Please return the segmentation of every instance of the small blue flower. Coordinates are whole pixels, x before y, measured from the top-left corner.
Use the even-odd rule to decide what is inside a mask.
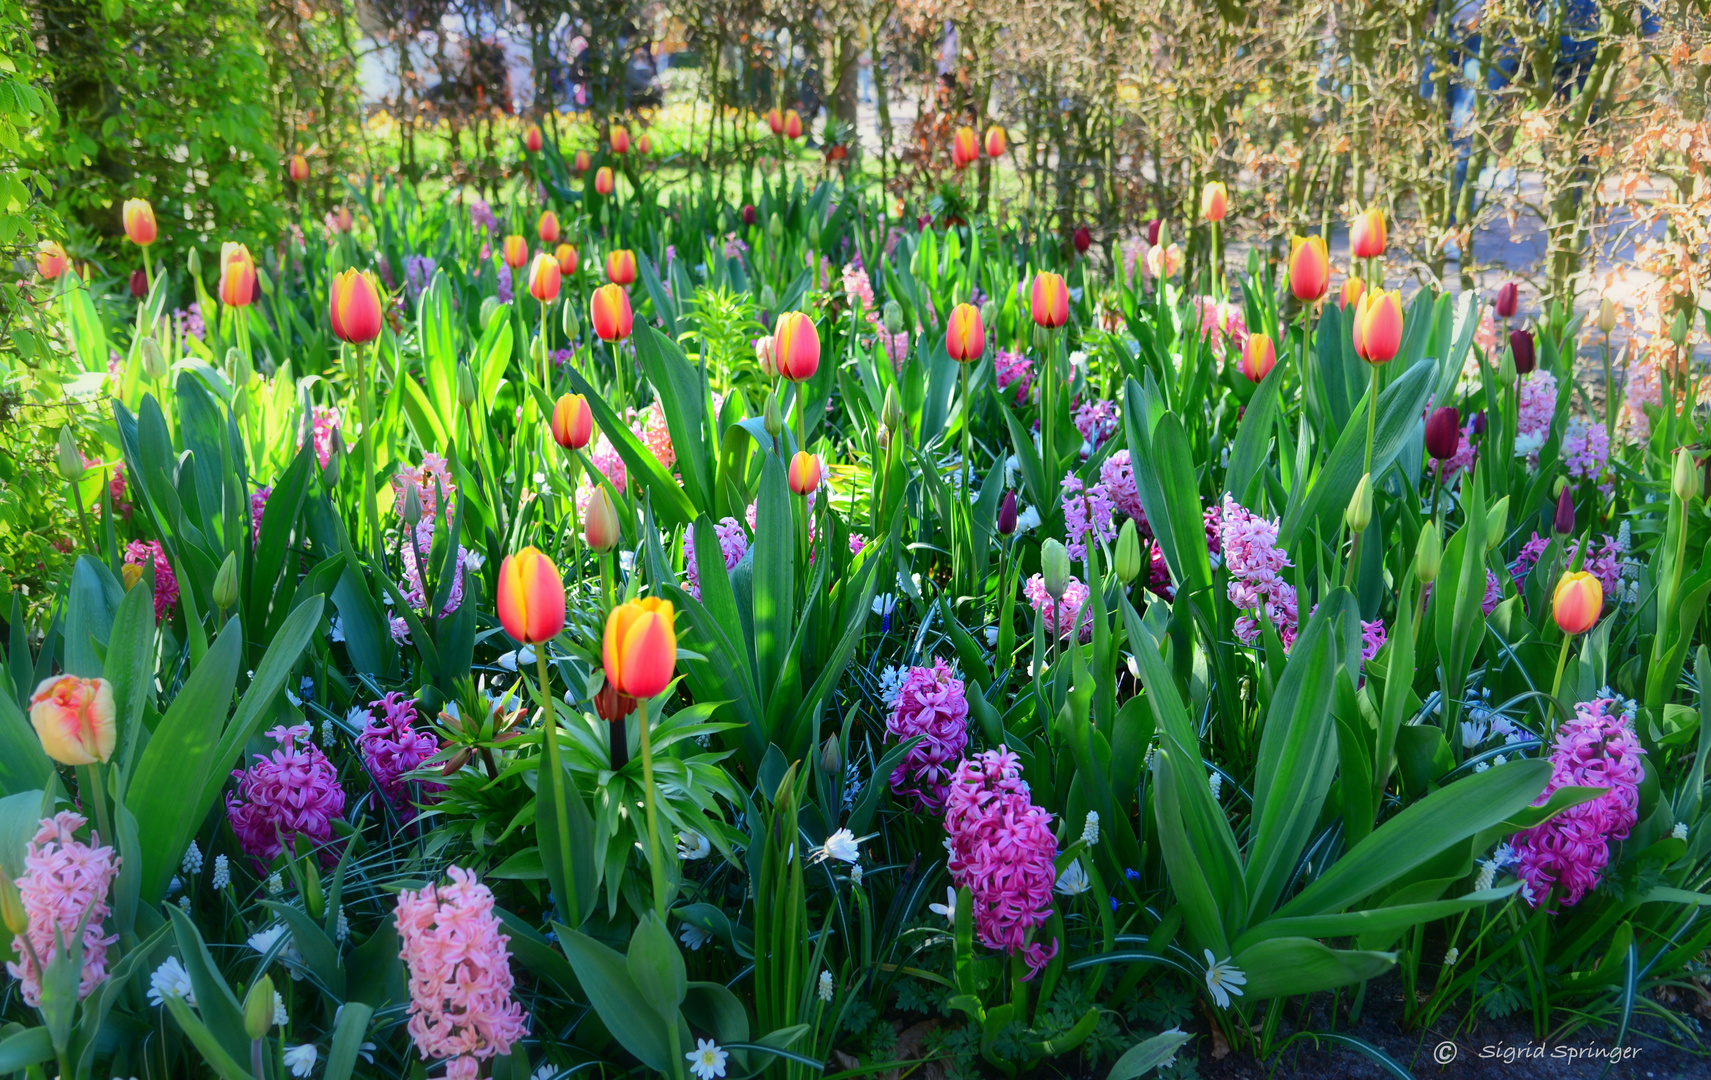
[[[1138,870],[1131,868],[1126,868],[1124,872],[1127,879],[1132,882],[1138,882],[1141,876]]]
[[[1118,900],[1115,896],[1109,898],[1110,905],[1113,912],[1118,911]]]

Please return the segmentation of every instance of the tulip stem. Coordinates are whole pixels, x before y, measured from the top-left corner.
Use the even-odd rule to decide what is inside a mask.
[[[543,792],[558,792],[565,779],[558,740],[554,703],[550,688],[549,666],[547,656],[549,642],[542,641],[535,644],[540,697],[543,710],[542,726],[543,746],[547,769],[554,782],[539,789]],[[556,898],[561,906],[560,915],[575,926],[581,921],[582,914],[576,888],[567,822],[562,795],[549,810],[555,816],[559,864],[562,868],[568,896]]]
[[[1379,393],[1379,365],[1371,365],[1371,389],[1368,416],[1366,443],[1363,474],[1371,474],[1372,466]]]
[[[963,537],[967,551],[960,545],[956,550],[958,554],[965,554],[972,564],[974,552],[972,521],[973,500],[972,485],[973,474],[971,429],[973,414],[973,404],[969,391],[969,361],[959,362],[962,403],[963,452],[960,470],[963,474],[960,478],[964,499],[964,522]],[[973,584],[972,565],[968,569],[969,585]],[[977,589],[974,593],[977,606],[979,593]]]
[[[97,826],[102,836],[110,844],[118,844],[118,839],[114,830],[105,789],[105,785],[101,772],[103,762],[97,762],[80,768],[83,778],[87,779],[89,801],[94,803]]]
[[[93,551],[96,546],[93,540],[87,510],[82,500],[79,484],[81,479],[67,481],[72,493],[73,500],[78,510],[80,526],[87,549]]]
[[[1551,692],[1551,702],[1560,706],[1558,697],[1563,675],[1573,639],[1573,635],[1565,633],[1555,670]],[[1554,731],[1555,724],[1551,725]]]
[[[147,245],[143,245],[141,249],[145,266],[145,280],[150,294],[152,295],[152,290],[154,282],[154,276],[152,270],[152,266]],[[1606,358],[1608,355],[1608,350],[1606,345]],[[144,298],[146,303],[147,297]]]
[[[369,532],[369,545],[372,552],[383,555],[375,486],[374,442],[376,435],[374,428],[371,399],[364,361],[364,346],[352,344],[346,347],[354,350],[356,378],[362,427],[360,438],[362,453],[362,486],[363,508]]]
[[[661,920],[665,921],[667,901],[664,870],[659,851],[655,789],[649,720],[646,701],[638,701],[635,714],[638,722],[638,732],[643,764],[644,794],[647,834],[647,846],[656,910]]]

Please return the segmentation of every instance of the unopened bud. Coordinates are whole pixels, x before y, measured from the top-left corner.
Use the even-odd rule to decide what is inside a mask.
[[[74,483],[81,479],[86,471],[82,456],[77,446],[71,428],[67,425],[60,428],[56,457],[56,467],[63,480]]]
[[[1615,304],[1607,297],[1601,299],[1597,321],[1597,328],[1606,334],[1611,333],[1617,324],[1617,309]]]
[[[272,298],[274,291],[274,286],[271,278],[263,267],[257,266],[255,270],[257,286],[263,295],[268,298]]]
[[[1505,495],[1487,511],[1487,552],[1500,545],[1506,532],[1509,507],[1509,496]]]
[[[275,1007],[274,1001],[275,995],[274,986],[270,976],[263,973],[250,988],[243,1003],[244,1026],[246,1034],[252,1042],[264,1039],[272,1026]]]
[[[198,250],[192,247],[188,252],[186,258],[186,264],[189,275],[193,277],[200,277],[201,271],[201,262]]]
[[[561,322],[563,331],[568,341],[574,343],[580,335],[580,321],[576,304],[566,303],[563,307]]]
[[[980,310],[983,327],[990,328],[995,327],[999,313],[998,307],[994,301],[988,300],[981,305]]]
[[[1011,490],[1005,492],[996,516],[996,527],[999,535],[1007,537],[1015,533],[1018,522],[1018,511],[1016,493]]]
[[[1497,369],[1496,378],[1499,385],[1506,389],[1515,385],[1518,375],[1514,356],[1512,350],[1502,350]]]
[[[0,866],[0,919],[4,924],[8,932],[15,936],[25,934],[28,926],[28,914],[22,904],[20,895],[14,881],[4,869]]]
[[[784,231],[784,224],[779,214],[775,211],[770,216],[767,228],[769,237],[774,241],[778,241],[783,237]]]
[[[1120,580],[1126,585],[1132,583],[1142,570],[1141,547],[1135,522],[1132,518],[1125,521],[1118,537],[1115,555],[1115,569]]]
[[[883,424],[894,431],[900,428],[904,422],[905,418],[902,406],[895,385],[888,387],[883,403],[881,419]]]
[[[414,483],[407,484],[400,511],[402,517],[412,531],[422,520],[424,510],[418,486]]]
[[[603,485],[596,485],[586,512],[585,529],[585,541],[593,551],[604,554],[617,546],[620,538],[620,526],[617,510],[609,494]]]
[[[765,429],[770,436],[776,439],[783,429],[783,419],[781,409],[776,390],[768,396],[764,409],[763,418]]]
[[[314,856],[300,860],[299,864],[303,877],[303,893],[309,916],[318,922],[324,917],[326,905],[324,890]]]
[[[217,607],[223,611],[229,609],[238,601],[238,572],[236,552],[229,552],[216,575],[212,591],[212,598]]]
[[[904,326],[904,315],[900,304],[894,298],[886,301],[883,310],[883,322],[887,332],[894,335],[903,332]]]
[[[477,402],[476,390],[471,369],[466,362],[460,362],[457,377],[457,395],[459,405],[466,409],[471,407]]]
[[[1434,582],[1439,573],[1442,556],[1441,540],[1436,520],[1429,520],[1423,529],[1417,545],[1414,567],[1416,576],[1423,585]]]
[[[133,563],[126,563],[121,570],[121,577],[125,590],[128,591],[140,582],[144,568],[141,564]]]
[[[761,309],[770,312],[777,304],[776,294],[770,285],[763,285],[758,298],[758,302]]]
[[[1565,484],[1559,494],[1553,520],[1553,531],[1560,536],[1567,536],[1575,532],[1575,512],[1571,488]]]
[[[827,776],[834,778],[840,777],[843,770],[842,748],[837,735],[832,735],[827,738],[821,747],[820,764],[823,771]]]
[[[225,357],[225,367],[228,378],[236,388],[247,386],[253,374],[253,369],[247,358],[242,351],[235,347],[229,347]]]
[[[501,303],[496,296],[487,296],[481,303],[479,311],[479,321],[484,333]]]
[[[148,378],[156,382],[164,378],[168,373],[168,365],[159,343],[151,336],[147,336],[142,339],[139,348],[143,369]]]
[[[810,245],[818,250],[821,232],[821,226],[818,214],[811,213],[808,228],[808,237]]]
[[[1692,455],[1686,448],[1679,448],[1676,452],[1672,477],[1672,493],[1683,503],[1689,502],[1699,494],[1699,474]]]
[[[1070,558],[1063,544],[1054,538],[1049,538],[1043,542],[1040,559],[1043,583],[1047,592],[1055,601],[1060,600],[1067,590],[1071,571]]]
[[[1345,523],[1354,534],[1363,533],[1371,523],[1373,508],[1373,498],[1370,472],[1361,477],[1345,511]]]
[[[1679,311],[1676,316],[1670,330],[1670,339],[1678,349],[1684,346],[1690,327],[1690,321],[1688,315],[1685,311]]]

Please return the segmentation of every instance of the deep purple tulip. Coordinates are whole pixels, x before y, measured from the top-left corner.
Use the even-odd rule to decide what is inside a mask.
[[[1149,221],[1147,225],[1147,241],[1149,245],[1157,246],[1163,222],[1161,218],[1154,218]]]
[[[1508,319],[1515,315],[1518,304],[1518,284],[1511,281],[1501,285],[1497,292],[1494,305],[1496,314],[1499,318]]]
[[[1534,338],[1531,332],[1520,329],[1510,330],[1510,345],[1517,374],[1524,375],[1534,371],[1537,365]]]
[[[147,296],[148,290],[147,275],[143,269],[136,269],[131,274],[129,280],[129,291],[134,299],[141,300]]]
[[[1458,408],[1447,406],[1435,410],[1426,420],[1424,432],[1425,446],[1431,457],[1439,461],[1447,460],[1455,455],[1460,441],[1460,421]]]
[[[757,218],[757,212],[754,204],[746,204],[742,207],[741,214],[742,221],[745,226],[753,226]]]
[[[1565,485],[1559,496],[1553,522],[1553,529],[1559,535],[1567,536],[1575,531],[1575,514],[1571,488]]]
[[[1014,491],[1006,491],[996,517],[996,526],[999,534],[1008,537],[1015,532],[1018,520],[1017,500]]]

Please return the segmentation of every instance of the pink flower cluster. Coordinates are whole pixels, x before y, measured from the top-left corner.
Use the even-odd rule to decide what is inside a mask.
[[[1515,456],[1526,456],[1532,462],[1536,463],[1539,451],[1548,437],[1550,427],[1555,414],[1558,389],[1556,377],[1550,372],[1540,369],[1521,379],[1519,392]]]
[[[1286,648],[1292,644],[1298,629],[1298,610],[1294,586],[1281,573],[1293,566],[1288,554],[1277,545],[1278,523],[1255,515],[1226,495],[1221,505],[1219,544],[1231,577],[1226,594],[1233,605],[1250,613],[1237,618],[1233,631],[1244,644],[1252,645],[1261,635],[1260,616],[1272,623]]]
[[[1626,551],[1619,538],[1603,533],[1599,547],[1593,550],[1581,568],[1597,577],[1607,599],[1616,596],[1620,585]],[[1549,540],[1539,536],[1536,530],[1521,548],[1511,568],[1511,574],[1519,591],[1524,585],[1527,577],[1549,546]],[[1570,565],[1578,553],[1578,541],[1570,541],[1566,547],[1563,560],[1565,566]]]
[[[665,469],[669,471],[677,459],[662,404],[657,400],[644,409],[631,411],[631,429],[636,436],[653,454]]]
[[[502,932],[492,892],[470,872],[454,865],[448,869],[451,884],[400,891],[394,920],[402,944],[400,955],[408,968],[410,1003],[407,1028],[423,1060],[449,1058],[447,1077],[477,1077],[479,1061],[510,1053],[512,1045],[526,1034],[528,1016],[512,998],[513,982],[507,936]]]
[[[392,483],[395,498],[394,510],[401,515],[407,490],[412,486],[416,488],[421,505],[423,522],[435,518],[441,496],[448,500],[448,516],[450,512],[450,500],[456,491],[447,460],[438,453],[426,452],[421,466],[403,466],[395,473]]]
[[[266,504],[273,490],[272,485],[260,487],[250,496],[250,508],[252,520],[252,544],[259,544],[259,535]]]
[[[1249,336],[1244,313],[1240,306],[1228,301],[1220,302],[1209,296],[1202,295],[1193,297],[1191,302],[1199,319],[1199,333],[1209,339],[1215,352],[1222,346],[1227,354],[1232,353],[1239,355]]]
[[[610,481],[614,488],[621,494],[627,490],[627,470],[623,459],[602,432],[590,446],[588,457],[591,464]],[[579,483],[576,496],[579,513],[586,515],[589,502],[593,496],[593,483],[585,476]]]
[[[233,770],[232,777],[238,781],[238,791],[226,795],[228,819],[246,853],[268,862],[300,833],[324,845],[332,840],[331,821],[343,812],[346,797],[339,785],[336,769],[317,746],[307,740],[311,729],[304,724],[290,727],[278,726],[265,733],[280,745],[270,757],[257,754],[248,770]]]
[[[123,463],[115,463],[114,471],[108,485],[109,496],[114,508],[114,512],[121,516],[125,521],[129,521],[133,510],[132,506],[126,499],[126,483]]]
[[[1605,425],[1599,422],[1589,423],[1577,419],[1569,422],[1561,447],[1561,455],[1570,477],[1596,481],[1602,476],[1609,456],[1609,436]]]
[[[950,842],[949,869],[955,886],[971,890],[975,933],[985,947],[1009,953],[1021,952],[1033,978],[1058,952],[1055,938],[1049,947],[1027,942],[1030,932],[1051,918],[1057,842],[1050,828],[1051,814],[1031,801],[1029,789],[1020,774],[1019,757],[1002,746],[960,763],[952,777],[946,802],[945,826]]]
[[[22,984],[22,998],[32,1007],[41,1005],[41,972],[31,955],[49,965],[57,953],[56,938],[73,939],[87,914],[88,920],[83,929],[83,964],[78,990],[79,1001],[89,995],[107,976],[107,947],[118,940],[118,935],[104,935],[103,921],[110,913],[107,895],[119,869],[120,860],[112,846],[91,846],[76,839],[74,834],[87,822],[84,817],[68,810],[40,820],[37,831],[24,850],[24,871],[15,883],[28,921],[26,934],[13,937],[12,950],[20,959],[7,963],[7,971]]]
[[[368,706],[369,723],[356,739],[366,766],[385,797],[399,813],[402,820],[408,821],[416,815],[404,776],[419,767],[440,750],[439,740],[430,732],[417,730],[414,726],[418,713],[414,700],[402,693],[392,692]],[[443,791],[443,785],[423,781],[419,786],[423,792]]]
[[[1113,517],[1115,506],[1102,481],[1087,488],[1078,477],[1071,473],[1065,475],[1060,483],[1062,507],[1065,515],[1066,549],[1072,559],[1080,560],[1085,558],[1088,538],[1107,543],[1116,540],[1117,530]]]
[[[334,443],[334,435],[340,430],[342,423],[341,415],[337,409],[325,406],[316,406],[312,408],[311,421],[311,436],[315,454],[321,468],[325,469],[329,463]],[[299,450],[303,444],[300,437],[298,444]]]
[[[1092,613],[1087,608],[1087,601],[1090,595],[1089,588],[1072,575],[1063,595],[1055,604],[1046,589],[1042,575],[1036,573],[1024,584],[1024,594],[1044,623],[1046,632],[1062,638],[1075,633],[1080,641],[1085,642],[1091,639],[1092,627]]]
[[[432,552],[435,523],[435,518],[424,517],[416,526],[414,543],[402,545],[401,560],[404,572],[404,594],[413,608],[425,614],[430,602],[422,570],[423,565],[428,563]],[[460,544],[457,549],[452,582],[439,617],[443,618],[458,610],[464,595],[469,551]],[[447,516],[452,516],[448,505]]]
[[[1144,536],[1152,536],[1149,522],[1140,501],[1129,449],[1122,449],[1111,454],[1101,466],[1101,482],[1117,510],[1135,520],[1139,531]]]
[[[1075,411],[1073,422],[1082,436],[1095,450],[1117,431],[1120,424],[1116,403],[1102,399],[1095,399],[1081,403]]]
[[[909,345],[909,334],[905,331],[893,334],[886,330],[879,312],[869,311],[868,320],[893,367],[895,373],[900,373],[908,355]]]
[[[1024,353],[999,350],[995,356],[994,367],[997,389],[1002,394],[1014,386],[1016,390],[1013,400],[1018,407],[1027,401],[1033,378],[1033,364]]]
[[[1644,350],[1630,368],[1625,383],[1625,391],[1620,416],[1620,426],[1630,442],[1644,441],[1650,437],[1650,420],[1645,411],[1645,406],[1662,407],[1662,375],[1657,356],[1650,350]]]
[[[1534,907],[1543,902],[1553,885],[1562,888],[1564,905],[1573,906],[1595,885],[1609,858],[1609,842],[1625,840],[1637,819],[1638,787],[1643,777],[1642,748],[1613,698],[1601,698],[1576,704],[1575,716],[1559,727],[1552,752],[1550,780],[1533,805],[1543,805],[1556,790],[1570,786],[1609,788],[1603,795],[1570,808],[1542,824],[1519,834],[1513,843],[1518,859],[1517,874],[1525,884],[1524,895]]]
[[[732,517],[725,517],[713,526],[727,571],[733,570],[746,553],[749,546],[749,537],[741,522]],[[693,528],[685,531],[682,548],[686,575],[688,580],[685,591],[697,599],[701,598],[699,570],[697,564]]]
[[[968,743],[967,718],[969,712],[963,680],[954,677],[951,668],[944,660],[935,658],[931,667],[913,666],[905,677],[887,721],[888,736],[899,743],[919,735],[923,739],[911,749],[889,779],[895,794],[911,797],[921,810],[937,814],[944,809],[946,788],[954,763],[960,759]]]
[[[842,272],[842,280],[844,292],[850,304],[857,312],[874,310],[875,300],[870,278],[864,268],[855,262],[844,266]]]
[[[1363,662],[1370,661],[1387,642],[1387,630],[1381,619],[1375,619],[1370,621],[1362,620],[1362,645],[1361,654]]]
[[[179,596],[179,588],[175,573],[161,544],[157,541],[131,541],[126,546],[123,557],[123,565],[146,566],[152,556],[154,566],[153,603],[157,625],[169,615]]]

